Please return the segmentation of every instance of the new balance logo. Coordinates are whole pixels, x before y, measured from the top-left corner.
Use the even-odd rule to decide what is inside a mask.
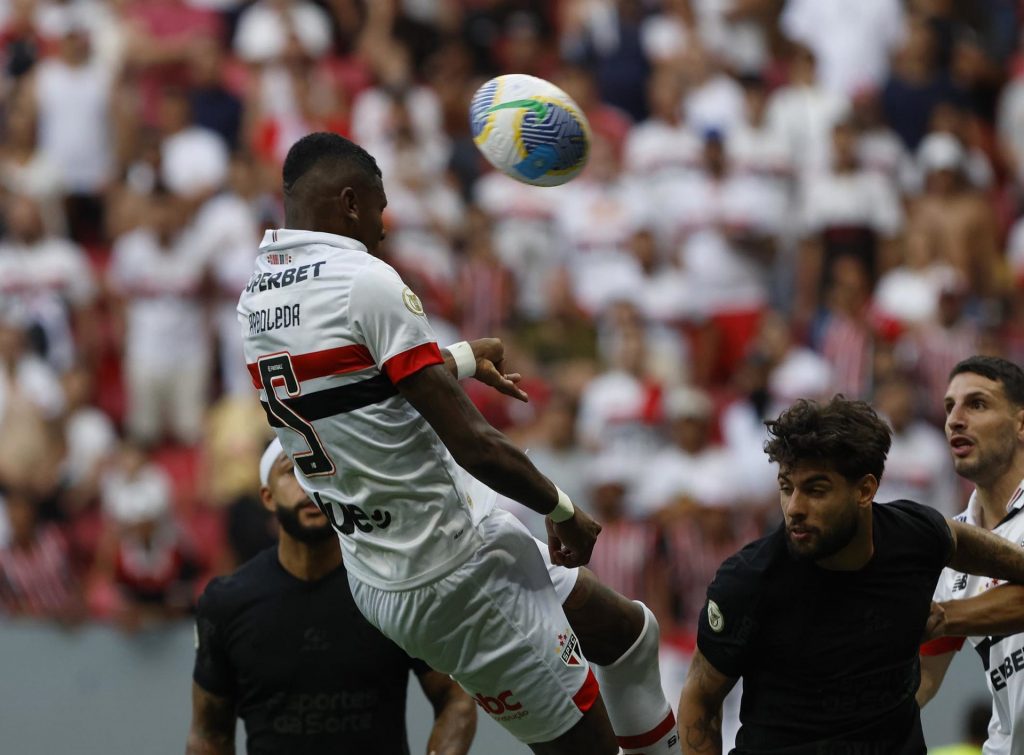
[[[961,591],[966,589],[968,579],[968,575],[965,573],[961,574],[954,580],[952,588],[953,592]]]

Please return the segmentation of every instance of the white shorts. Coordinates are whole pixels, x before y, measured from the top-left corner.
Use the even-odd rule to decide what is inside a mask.
[[[475,700],[479,706],[521,741],[527,744],[551,741],[572,728],[598,697],[598,686],[560,605],[575,584],[576,571],[557,568],[549,575],[546,545],[539,543],[513,515],[497,509],[477,525],[484,540],[481,548],[455,571],[433,583],[404,591],[387,591],[372,587],[349,576],[353,598],[367,619],[411,656],[421,659],[437,671],[451,675]]]

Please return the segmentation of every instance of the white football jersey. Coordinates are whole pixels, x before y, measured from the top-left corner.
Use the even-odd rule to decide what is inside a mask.
[[[395,384],[421,369],[444,361],[419,300],[392,267],[371,255],[359,241],[331,234],[292,230],[267,231],[250,280],[240,298],[238,310],[248,368],[270,422],[294,463],[299,481],[339,531],[348,571],[359,580],[384,590],[408,589],[439,579],[465,561],[481,544],[474,522],[467,478],[429,424],[397,391]]]
[[[1024,755],[1024,633],[1007,636],[967,638],[979,655],[986,675],[986,682],[993,699],[993,715],[989,725],[989,736],[983,747],[983,755]],[[950,568],[945,568],[937,585],[934,600],[941,601],[974,597],[999,584],[999,580],[957,572]],[[1024,480],[1007,504],[1007,515],[992,532],[1024,548]],[[962,647],[963,638],[940,638],[925,645],[921,651],[926,654],[939,654]],[[966,510],[957,516],[956,520],[977,526],[980,521],[976,500],[976,493],[972,493]]]

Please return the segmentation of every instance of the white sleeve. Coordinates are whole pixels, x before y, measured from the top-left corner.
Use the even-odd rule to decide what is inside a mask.
[[[369,351],[377,366],[395,383],[429,365],[444,363],[434,334],[419,299],[392,268],[382,264],[368,264],[355,276],[349,303],[349,308],[353,331]]]

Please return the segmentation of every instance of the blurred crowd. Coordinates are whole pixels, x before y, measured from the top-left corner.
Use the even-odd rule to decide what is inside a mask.
[[[279,168],[292,141],[311,130],[333,130],[359,142],[378,158],[388,194],[386,257],[421,296],[441,343],[500,335],[532,401],[519,405],[470,382],[465,386],[487,417],[528,450],[535,463],[605,524],[592,567],[612,586],[655,607],[668,640],[687,648],[707,584],[724,557],[777,522],[775,473],[763,455],[764,421],[798,397],[848,396],[869,399],[894,427],[894,441],[879,499],[913,498],[952,515],[965,501],[944,441],[942,396],[949,367],[972,353],[1024,357],[1024,7],[1011,0],[259,0],[0,0],[0,615],[107,620],[129,629],[186,613],[208,576],[229,570],[274,541],[274,522],[258,503],[258,459],[270,433],[244,364],[234,309],[264,229],[283,226]],[[552,79],[582,106],[594,131],[588,168],[580,178],[558,189],[529,188],[489,169],[471,141],[466,104],[484,80],[510,71]]]

